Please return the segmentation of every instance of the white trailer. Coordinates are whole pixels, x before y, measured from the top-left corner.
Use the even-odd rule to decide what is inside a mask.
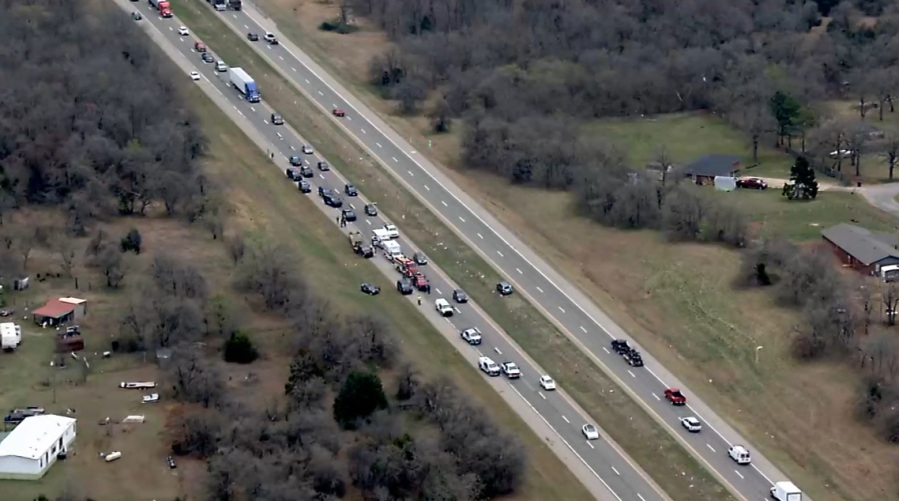
[[[154,382],[120,382],[120,388],[127,389],[147,389],[154,388],[158,385]]]
[[[8,322],[0,324],[0,349],[10,351],[16,349],[22,340],[21,327],[11,322]]]
[[[802,501],[802,492],[792,482],[786,481],[777,482],[770,490],[772,498],[778,501]]]

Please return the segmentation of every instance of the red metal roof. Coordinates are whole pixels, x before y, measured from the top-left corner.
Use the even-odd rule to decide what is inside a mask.
[[[74,311],[75,305],[63,302],[56,299],[48,301],[44,306],[33,311],[33,314],[38,316],[54,318],[58,318]]]

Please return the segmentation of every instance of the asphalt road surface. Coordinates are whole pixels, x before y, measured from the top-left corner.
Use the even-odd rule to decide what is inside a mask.
[[[540,369],[473,303],[457,304],[451,298],[455,286],[433,263],[419,268],[429,277],[432,288],[431,294],[417,291],[407,298],[415,303],[420,295],[422,313],[446,332],[455,346],[474,363],[479,356],[490,356],[496,363],[513,362],[521,369],[521,378],[512,381],[504,376],[489,378],[487,382],[524,403],[521,413],[530,414],[551,431],[546,439],[560,443],[567,454],[561,455],[573,471],[582,470],[588,478],[580,477],[597,498],[610,501],[667,501],[668,497],[612,442],[603,436],[598,440],[587,441],[580,428],[587,422],[586,413],[570,400],[561,388],[557,391],[545,391],[539,386]],[[322,171],[317,168],[318,161],[327,161],[315,154],[302,154],[302,147],[305,143],[290,126],[274,126],[270,120],[272,111],[264,102],[253,104],[246,102],[238,91],[230,85],[227,72],[217,72],[212,64],[204,63],[193,49],[195,40],[192,36],[178,36],[178,18],[163,19],[153,14],[153,10],[142,2],[129,5],[144,13],[144,18],[152,24],[156,34],[167,42],[184,57],[181,66],[200,73],[202,85],[209,84],[229,106],[263,138],[282,173],[289,167],[288,156],[298,156],[314,170],[314,177],[307,179],[312,186],[312,193],[296,195],[314,197],[324,212],[338,224],[340,210],[324,206],[317,194],[319,186],[339,192],[344,202],[343,207],[354,209],[359,219],[354,223],[349,223],[345,231],[359,230],[368,240],[373,229],[382,227],[387,222],[379,217],[366,217],[363,208],[367,200],[361,192],[355,197],[345,196],[344,189],[346,181],[334,170]],[[395,281],[402,277],[379,251],[372,259],[388,279],[372,277],[371,282],[382,287],[381,294],[398,294]],[[461,339],[460,331],[467,328],[476,328],[481,332],[483,340],[479,346],[470,346]],[[442,317],[434,308],[436,298],[445,298],[453,304],[455,312],[451,317]],[[398,241],[406,254],[410,255],[418,248],[401,236]]]
[[[639,347],[587,297],[553,270],[387,126],[285,38],[260,12],[244,2],[244,11],[216,12],[247,43],[253,45],[266,59],[327,113],[340,107],[347,115],[336,120],[401,182],[506,277],[519,294],[523,294],[602,367],[738,497],[750,501],[767,500],[772,482],[787,479],[648,353],[642,352],[646,367],[631,368],[609,348],[612,338],[627,338],[632,346]],[[579,433],[582,418],[572,419],[564,399],[536,391],[536,377],[526,361],[512,358],[508,341],[489,327],[490,320],[462,306],[463,313],[452,320],[456,328],[476,326],[486,333],[480,351],[492,354],[498,363],[509,358],[523,367],[524,378],[513,385],[608,484],[619,499],[645,499],[657,495],[615,450],[603,450],[606,441],[588,444]],[[203,64],[192,50],[192,41],[179,41],[182,52],[195,59],[202,72],[256,127],[277,146],[279,155],[289,156],[299,149],[298,140],[285,129],[267,124],[270,111],[261,105],[251,106],[242,100],[236,90],[227,86],[226,72],[217,77],[211,65]],[[728,457],[728,447],[741,443],[753,453],[752,465],[739,466]],[[147,14],[148,20],[176,40],[178,21]],[[674,407],[664,400],[664,389],[678,386],[688,399],[685,407]],[[695,416],[704,424],[702,433],[689,433],[679,425],[679,417]],[[334,173],[316,173],[315,181],[340,191],[343,185]],[[438,277],[431,277],[435,284],[433,297],[449,296],[449,286]],[[381,223],[360,216],[358,225],[364,234]],[[274,32],[282,43],[272,46],[261,40],[266,31]],[[248,31],[260,34],[259,43],[245,40]],[[140,1],[140,9],[146,14],[152,13],[149,5]],[[264,100],[266,89],[260,89]]]

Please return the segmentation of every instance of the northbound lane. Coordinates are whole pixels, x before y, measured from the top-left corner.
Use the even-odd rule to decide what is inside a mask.
[[[538,379],[542,371],[474,304],[455,305],[455,315],[444,319],[433,309],[433,300],[441,296],[448,299],[455,286],[436,266],[423,267],[431,281],[433,293],[423,297],[423,313],[445,333],[453,344],[472,362],[482,354],[490,356],[499,363],[512,360],[521,368],[522,378],[514,381],[500,377],[487,379],[506,398],[510,391],[552,432],[548,435],[538,434],[550,441],[562,443],[569,452],[568,467],[587,470],[594,481],[585,483],[598,499],[613,501],[668,501],[667,497],[608,439],[587,442],[579,430],[588,418],[585,413],[565,395],[564,390],[545,392],[539,388]],[[305,163],[313,167],[320,161],[327,161],[317,155],[303,155],[300,151],[304,142],[290,126],[274,126],[268,122],[272,111],[263,103],[249,104],[228,83],[228,72],[217,72],[212,64],[204,64],[193,48],[194,37],[178,35],[178,19],[161,19],[145,4],[138,5],[120,1],[123,8],[138,6],[152,26],[154,39],[161,39],[183,57],[178,62],[186,71],[197,70],[202,78],[201,85],[208,85],[219,97],[219,105],[230,106],[239,121],[246,121],[263,143],[281,173],[288,167],[288,156],[301,156]],[[371,235],[371,229],[383,226],[387,222],[380,218],[363,216],[362,205],[369,201],[361,194],[357,197],[344,197],[344,205],[355,209],[361,219],[347,226],[346,231],[356,229],[366,235]],[[333,170],[317,173],[310,181],[313,186],[313,194],[303,195],[297,189],[297,196],[315,196],[316,188],[320,186],[342,193],[346,180]],[[374,258],[375,265],[387,276],[387,282],[380,281],[383,294],[396,293],[393,284],[399,277],[388,261],[379,255]],[[459,332],[467,327],[477,327],[483,334],[483,343],[478,347],[469,346],[460,339]],[[339,212],[317,201],[316,205],[329,217],[335,218]],[[402,237],[398,240],[408,255],[418,247]],[[415,301],[415,293],[408,300]]]

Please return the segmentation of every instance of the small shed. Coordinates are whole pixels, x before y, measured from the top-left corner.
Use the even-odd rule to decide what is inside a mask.
[[[63,324],[74,319],[76,306],[70,303],[62,301],[58,299],[53,299],[48,301],[45,305],[33,311],[33,318],[35,323],[42,326],[55,326]]]
[[[719,154],[707,154],[685,166],[683,170],[685,175],[693,179],[698,184],[702,185],[713,184],[716,177],[736,177],[737,173],[741,170],[741,160],[738,156]]]

